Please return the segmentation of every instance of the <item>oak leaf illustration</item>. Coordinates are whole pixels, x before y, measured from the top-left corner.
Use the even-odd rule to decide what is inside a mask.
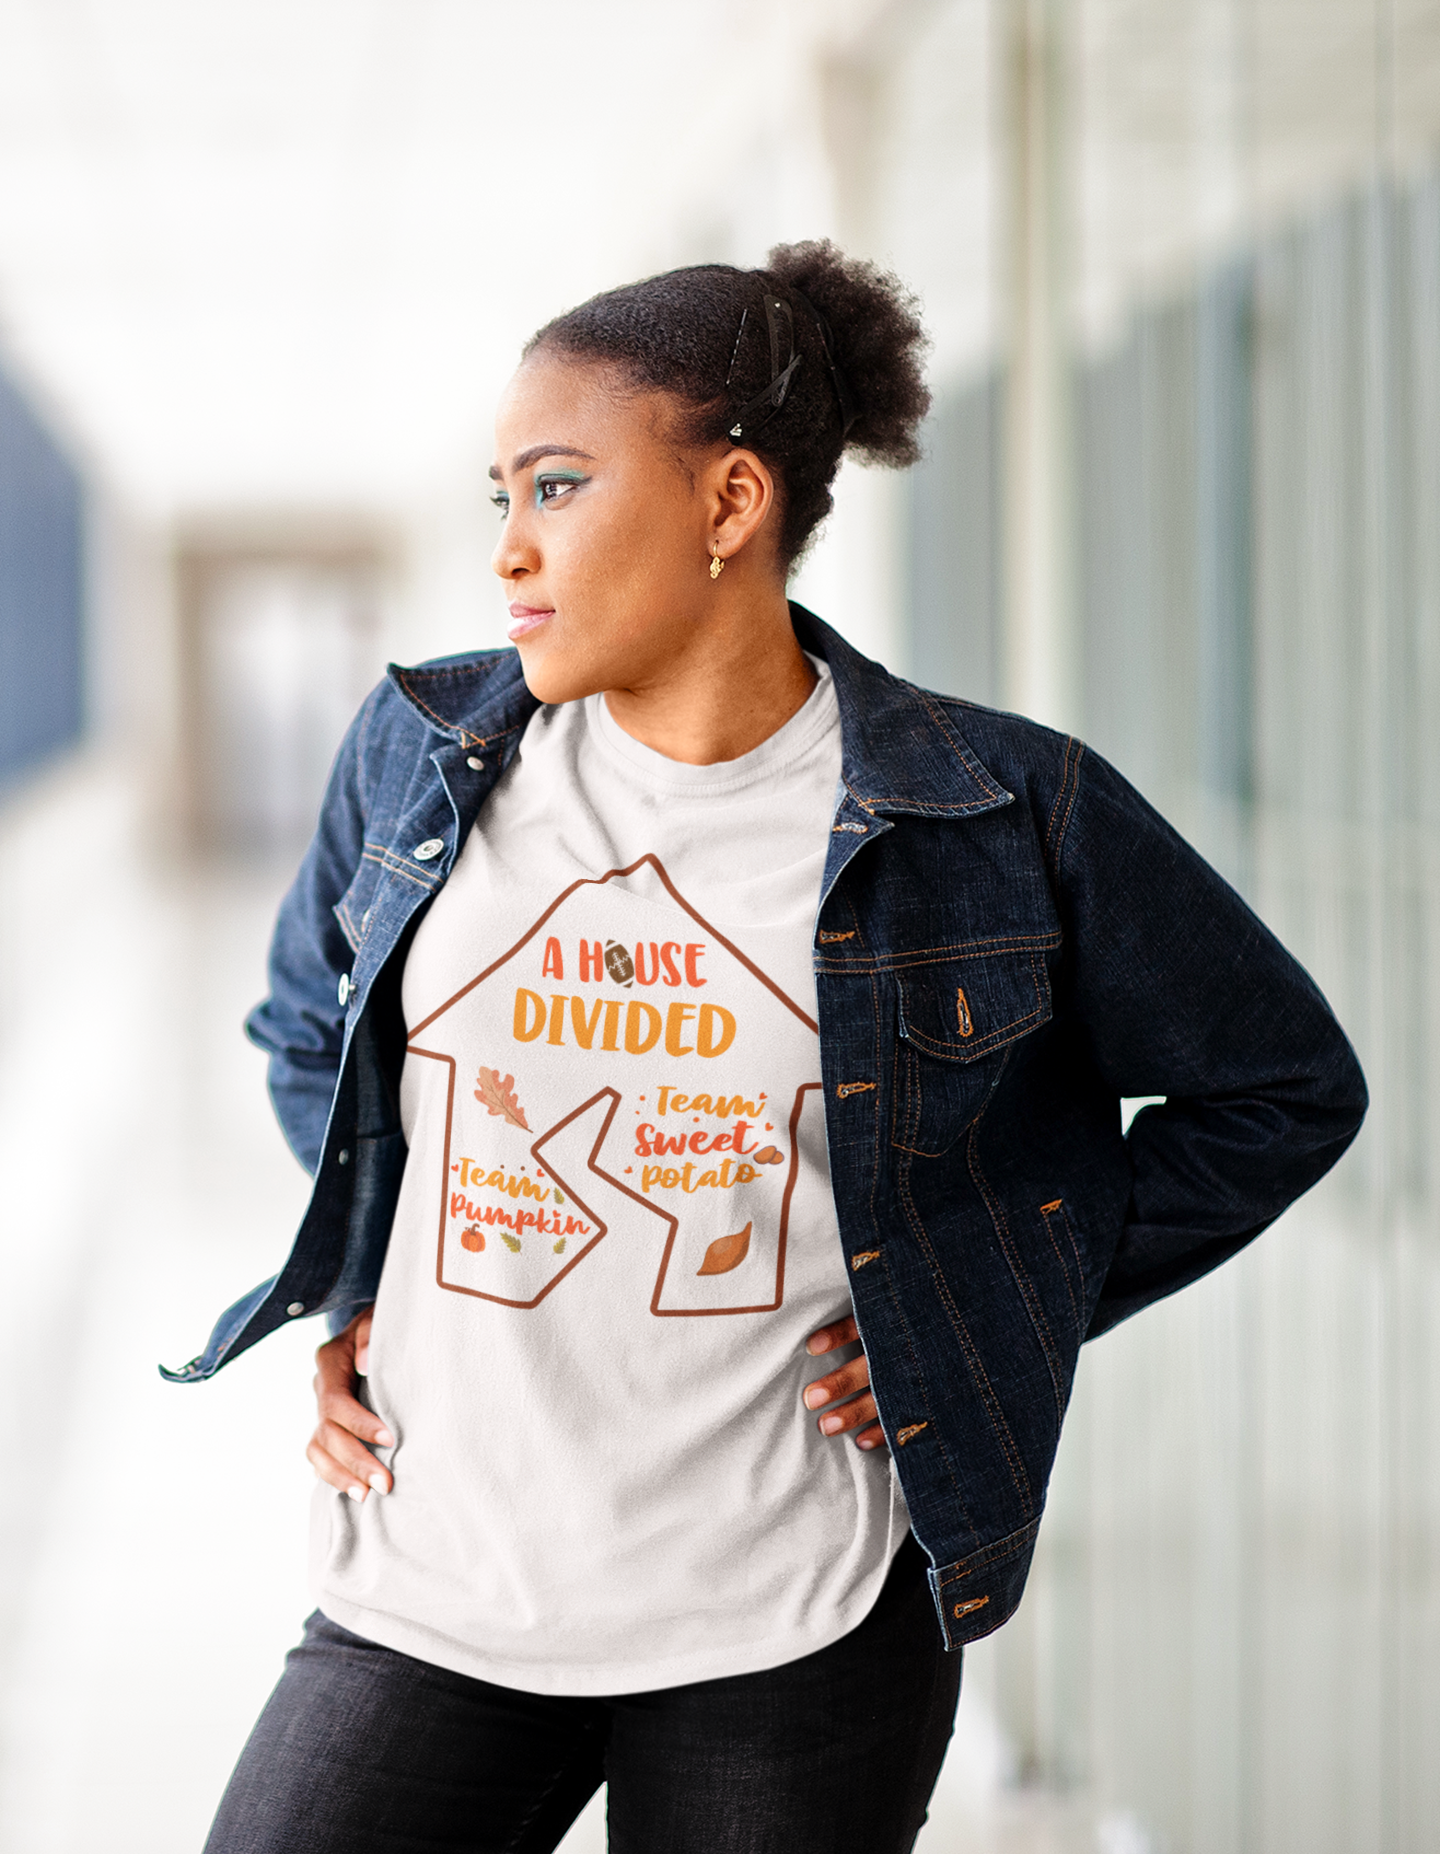
[[[501,1079],[498,1070],[481,1066],[478,1070],[475,1098],[483,1104],[491,1116],[502,1116],[511,1124],[529,1132],[528,1123],[513,1091],[514,1077],[509,1073]]]
[[[741,1231],[715,1239],[709,1244],[697,1275],[702,1276],[719,1274],[731,1271],[743,1262],[748,1252],[753,1224],[753,1219]]]
[[[511,1252],[519,1252],[523,1246],[520,1239],[502,1230],[501,1234],[502,1240]]]

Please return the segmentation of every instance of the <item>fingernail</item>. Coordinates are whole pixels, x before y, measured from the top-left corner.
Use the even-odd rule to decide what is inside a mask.
[[[366,1490],[362,1487],[355,1485],[351,1485],[346,1490],[349,1497],[354,1501],[358,1503],[363,1502],[366,1496]]]
[[[829,1400],[823,1387],[819,1385],[813,1385],[804,1392],[804,1402],[807,1408],[814,1410],[824,1405]]]
[[[873,1449],[878,1445],[877,1439],[862,1437],[857,1440],[857,1445],[860,1449],[867,1450]]]
[[[384,1495],[388,1490],[384,1477],[378,1473],[369,1477],[369,1486],[378,1494]]]
[[[356,1370],[359,1375],[368,1375],[368,1349],[359,1351],[356,1355]]]
[[[377,1432],[375,1440],[379,1446],[389,1447],[394,1445],[394,1438],[388,1430],[382,1429]]]
[[[822,1418],[819,1425],[821,1432],[828,1435],[836,1433],[843,1425],[843,1417],[837,1413],[832,1414]]]
[[[812,1355],[818,1355],[826,1349],[825,1339],[823,1335],[817,1334],[807,1340],[806,1347],[807,1352]]]

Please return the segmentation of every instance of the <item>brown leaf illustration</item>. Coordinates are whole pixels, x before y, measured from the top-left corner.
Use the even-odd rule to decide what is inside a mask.
[[[709,1245],[697,1274],[701,1276],[721,1274],[733,1270],[743,1262],[748,1252],[753,1224],[748,1222],[742,1231],[715,1239]]]
[[[783,1154],[774,1146],[770,1145],[753,1154],[753,1158],[756,1163],[770,1165],[783,1163]]]
[[[491,1116],[502,1116],[511,1124],[529,1132],[528,1123],[513,1091],[514,1076],[509,1074],[501,1078],[497,1070],[481,1066],[478,1071],[475,1098],[481,1102]]]

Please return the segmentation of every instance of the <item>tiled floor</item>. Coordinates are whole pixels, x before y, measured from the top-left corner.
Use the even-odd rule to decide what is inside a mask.
[[[179,1362],[197,1351],[214,1312],[278,1266],[306,1196],[306,1181],[279,1141],[263,1093],[263,1059],[239,1037],[239,1017],[261,990],[264,940],[279,884],[264,874],[166,869],[137,855],[134,807],[125,781],[100,757],[50,778],[0,816],[0,1367],[7,1468],[0,1527],[0,1850],[23,1854],[196,1854],[227,1771],[307,1607],[303,1555],[310,1472],[303,1459],[314,1326],[278,1334],[203,1389],[164,1386],[155,1361]],[[996,1790],[997,1746],[972,1698],[920,1845],[926,1854],[1062,1854],[1095,1846],[1050,1806]],[[604,1833],[599,1798],[566,1839],[567,1854],[600,1854]]]

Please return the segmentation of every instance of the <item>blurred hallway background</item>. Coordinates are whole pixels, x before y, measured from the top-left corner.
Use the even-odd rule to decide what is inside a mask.
[[[1440,1837],[1440,649],[1440,0],[734,0],[724,14],[669,0],[543,12],[461,0],[0,0],[0,1349],[9,1467],[0,1501],[0,1854],[190,1854],[303,1612],[311,1323],[302,1321],[199,1391],[162,1387],[153,1367],[194,1353],[215,1310],[279,1265],[307,1192],[274,1127],[239,1019],[262,990],[265,938],[343,725],[385,663],[504,641],[485,482],[492,408],[524,337],[559,308],[644,272],[698,260],[758,263],[775,240],[827,235],[896,269],[920,294],[935,341],[927,459],[904,481],[851,469],[796,594],[902,675],[1082,732],[1202,847],[1317,975],[1358,1046],[1374,1091],[1371,1122],[1338,1171],[1235,1264],[1086,1350],[1025,1606],[967,1659],[965,1700],[922,1854],[1426,1854]],[[604,1846],[598,1802],[571,1834],[566,1854]]]

